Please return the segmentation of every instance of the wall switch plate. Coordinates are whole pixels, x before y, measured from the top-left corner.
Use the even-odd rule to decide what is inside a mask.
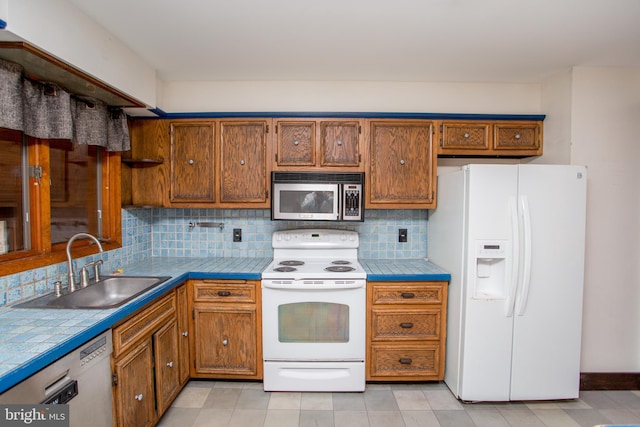
[[[241,242],[242,240],[242,229],[235,228],[237,229],[233,229],[233,242]]]
[[[401,243],[405,243],[407,242],[408,234],[407,229],[399,229],[398,237],[398,241]]]

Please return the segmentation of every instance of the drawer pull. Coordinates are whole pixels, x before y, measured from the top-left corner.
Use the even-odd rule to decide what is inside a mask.
[[[400,364],[408,365],[412,363],[412,359],[410,358],[400,358],[399,361]]]
[[[230,296],[231,294],[231,292],[229,291],[218,291],[217,294],[218,296],[223,297]]]
[[[402,292],[401,295],[402,298],[407,299],[415,298],[415,294],[411,292]]]
[[[413,323],[409,322],[402,322],[404,323],[400,323],[400,327],[403,328],[411,328],[413,327]]]

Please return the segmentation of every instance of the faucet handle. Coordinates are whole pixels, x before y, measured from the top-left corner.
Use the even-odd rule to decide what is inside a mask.
[[[83,288],[89,285],[89,273],[87,269],[87,267],[88,265],[81,267],[80,277],[81,275],[81,285],[79,285]]]
[[[101,258],[93,263],[94,271],[95,282],[98,282],[100,279],[100,267],[103,263],[103,261]]]

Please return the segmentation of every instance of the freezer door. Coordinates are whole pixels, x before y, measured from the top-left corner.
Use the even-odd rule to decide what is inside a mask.
[[[467,238],[464,250],[466,263],[463,280],[462,319],[461,371],[459,381],[459,397],[463,400],[485,400],[496,401],[509,400],[510,388],[513,317],[506,308],[510,299],[513,260],[512,245],[514,228],[512,211],[517,191],[517,165],[469,165],[467,169]],[[492,258],[491,251],[500,245],[499,257]]]
[[[564,399],[578,398],[584,268],[586,200],[586,168],[578,166],[540,165],[519,165],[519,184],[518,201],[519,211],[523,224],[522,253],[530,252],[530,260],[524,259],[521,264],[520,292],[515,302],[513,345],[513,358],[511,372],[511,400]]]

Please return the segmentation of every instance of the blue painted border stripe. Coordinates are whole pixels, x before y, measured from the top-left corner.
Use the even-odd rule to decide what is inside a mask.
[[[444,274],[396,274],[390,273],[392,274],[367,274],[367,281],[435,281],[450,281],[451,279],[450,274],[442,273]]]
[[[160,109],[156,108],[149,110],[160,118],[167,119],[195,119],[218,118],[305,118],[309,117],[314,118],[383,118],[406,119],[452,120],[531,120],[540,121],[545,119],[547,115],[541,114],[480,114],[458,113],[414,113],[402,112],[398,113],[384,112],[201,112],[167,113]],[[149,117],[138,117],[141,119],[154,119]]]

